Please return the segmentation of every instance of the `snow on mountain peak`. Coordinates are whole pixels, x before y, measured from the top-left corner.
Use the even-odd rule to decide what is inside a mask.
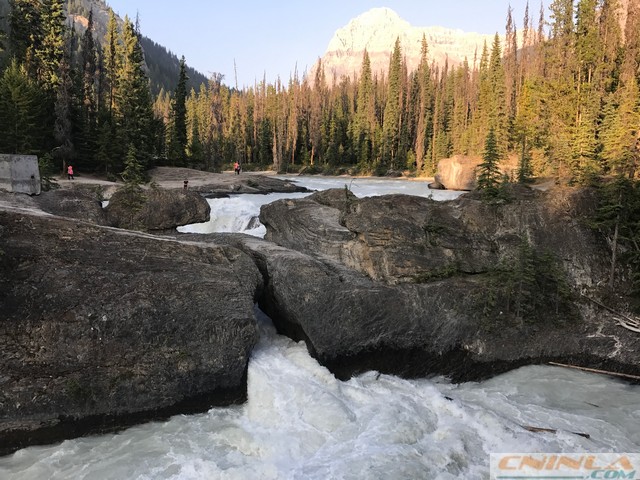
[[[429,58],[442,67],[446,61],[450,66],[462,63],[466,58],[472,65],[475,55],[479,57],[485,40],[489,46],[493,40],[493,36],[474,33],[467,33],[460,30],[435,26],[429,27],[416,27],[400,17],[396,12],[389,8],[374,8],[353,19],[345,26],[337,30],[331,40],[321,61],[329,82],[334,75],[338,78],[344,75],[353,77],[359,74],[365,48],[370,56],[372,72],[386,75],[390,58],[396,39],[400,39],[403,56],[406,58],[409,70],[416,69],[420,59],[422,36],[426,37],[429,50]],[[312,70],[310,78],[314,78],[317,63]]]

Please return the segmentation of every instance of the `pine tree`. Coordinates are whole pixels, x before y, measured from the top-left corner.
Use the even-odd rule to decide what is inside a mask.
[[[417,113],[418,117],[416,129],[415,142],[416,168],[418,172],[423,172],[425,165],[425,161],[428,150],[432,123],[431,119],[433,112],[433,86],[428,58],[428,45],[425,34],[423,34],[421,45],[421,57],[416,74],[418,93],[418,108]],[[434,173],[430,167],[426,173]]]
[[[638,134],[638,125],[640,125],[640,92],[635,75],[627,75],[624,84],[610,99],[602,129],[603,150],[601,154],[607,168],[612,173],[625,175],[629,178],[635,177],[640,161],[640,140]]]
[[[618,174],[613,180],[602,185],[599,191],[599,206],[591,224],[592,227],[602,232],[609,240],[611,247],[611,252],[609,282],[609,288],[614,289],[615,276],[619,262],[620,251],[626,251],[626,262],[631,271],[636,291],[640,286],[640,221],[640,184],[622,174]]]
[[[525,318],[529,317],[534,313],[535,307],[535,298],[538,294],[536,282],[536,256],[534,251],[530,244],[525,241],[520,246],[515,270],[512,275],[514,283],[513,288],[514,292],[514,313],[517,318]]]
[[[489,125],[493,128],[496,137],[497,147],[501,156],[505,155],[508,149],[508,122],[506,106],[507,102],[505,92],[505,75],[502,58],[500,38],[496,33],[492,46],[489,67],[489,82],[491,90],[491,94],[489,98]]]
[[[97,53],[94,38],[93,9],[89,14],[87,28],[82,38],[81,51],[81,91],[80,118],[80,137],[78,140],[78,145],[79,157],[82,158],[86,166],[95,167],[94,157],[96,152],[97,123],[98,107],[98,80]]]
[[[133,148],[136,159],[145,170],[149,165],[154,142],[151,135],[153,117],[149,82],[143,67],[144,59],[138,36],[131,22],[126,16],[122,34],[122,43],[124,52],[123,63],[118,76],[118,88],[117,105],[119,128],[129,155]]]
[[[40,48],[42,40],[41,6],[39,0],[10,0],[9,31],[9,50],[12,56],[18,60],[18,62],[24,64],[26,69],[31,74],[35,76],[36,72],[35,51]]]
[[[434,172],[438,162],[441,159],[450,157],[452,150],[451,128],[452,124],[454,87],[452,79],[448,69],[448,62],[445,63],[440,75],[440,80],[437,85],[435,94],[431,146],[431,161],[427,168]]]
[[[314,165],[318,160],[323,158],[325,147],[325,138],[323,130],[323,122],[326,112],[325,104],[328,97],[328,90],[324,68],[320,61],[316,72],[313,87],[310,93],[309,138],[311,146],[311,153],[310,164]]]
[[[573,141],[573,156],[571,164],[573,178],[586,182],[600,172],[596,157],[598,147],[597,142],[597,128],[599,121],[599,116],[601,95],[595,73],[600,59],[599,53],[602,49],[599,37],[599,30],[596,18],[596,0],[582,0],[577,4],[576,27],[576,57],[578,66],[575,122]]]
[[[363,170],[369,168],[373,155],[373,146],[375,134],[375,101],[370,59],[366,48],[363,55],[360,79],[359,79],[355,118],[352,130],[353,141],[358,162]]]
[[[74,147],[72,135],[71,110],[73,84],[70,71],[70,53],[68,50],[63,57],[58,68],[57,76],[59,80],[57,85],[54,109],[55,113],[54,132],[54,138],[57,145],[53,156],[61,159],[61,172],[65,171],[74,154]]]
[[[491,115],[493,99],[492,83],[490,69],[488,45],[484,42],[477,73],[478,78],[477,91],[477,107],[472,111],[473,125],[473,136],[471,150],[477,152],[481,151],[483,143],[491,126]]]
[[[558,177],[571,179],[574,172],[572,168],[573,146],[577,99],[576,94],[577,62],[575,52],[575,40],[573,15],[574,11],[573,0],[554,0],[549,7],[552,19],[551,28],[551,35],[545,46],[544,72],[545,76],[545,99],[548,107],[544,112],[543,121],[546,127],[547,142],[546,149],[548,160],[554,167]]]
[[[115,15],[113,10],[109,9],[109,20],[105,39],[104,58],[104,76],[105,88],[103,89],[105,96],[104,103],[106,107],[106,111],[109,117],[113,117],[117,93],[118,93],[118,72],[121,62],[121,47],[119,43],[119,37]]]
[[[628,2],[628,13],[626,23],[624,27],[625,49],[624,63],[623,67],[626,72],[635,72],[638,83],[640,84],[640,4],[637,0]],[[609,24],[613,30],[618,26],[618,22],[610,21]],[[610,10],[614,10],[617,3],[616,1]],[[615,15],[609,15],[613,17],[615,21]]]
[[[124,163],[124,171],[122,172],[122,176],[125,182],[128,187],[136,187],[145,182],[144,179],[145,162],[140,158],[136,148],[133,144],[129,144],[128,151]]]
[[[520,85],[518,76],[519,72],[519,61],[518,57],[519,53],[517,39],[517,30],[512,15],[512,8],[509,7],[507,16],[506,33],[504,52],[504,69],[505,91],[504,95],[505,101],[507,134],[508,146],[510,147],[516,142],[515,124],[517,97]]]
[[[402,57],[401,47],[399,38],[397,38],[395,43],[393,52],[390,59],[388,79],[387,99],[384,111],[383,126],[382,162],[380,168],[388,168],[395,169],[397,166],[397,158],[399,143],[399,138],[402,114],[401,109],[404,94],[402,86],[403,80]]]
[[[623,48],[623,32],[621,27],[619,15],[620,11],[620,0],[603,0],[598,11],[599,43],[600,51],[596,62],[595,75],[598,88],[603,96],[617,89],[622,63],[634,57],[633,52],[638,44],[639,30],[627,37]],[[627,20],[627,26],[633,23],[634,11],[639,9],[640,5],[633,6],[634,2],[629,2]]]
[[[191,132],[189,141],[188,152],[187,151],[191,164],[194,165],[200,166],[204,159],[204,149],[202,143],[200,139],[198,118],[196,115],[191,123]]]
[[[39,123],[41,119],[41,97],[39,88],[31,79],[25,67],[13,59],[0,78],[0,133],[0,151],[17,154],[32,154],[38,152],[41,141]]]
[[[499,194],[500,176],[500,172],[498,167],[498,163],[500,159],[500,154],[496,139],[495,133],[493,128],[491,128],[486,138],[485,147],[483,154],[483,161],[478,167],[478,175],[477,188],[483,192],[487,198],[494,198]]]
[[[60,65],[63,61],[66,29],[65,23],[64,0],[42,0],[42,42],[40,47],[35,51],[38,65],[37,76],[45,91],[51,92],[55,92],[61,82],[59,73]]]
[[[523,184],[528,182],[531,178],[533,174],[531,162],[531,150],[527,140],[526,136],[523,136],[521,142],[521,150],[518,164],[517,177],[518,183]]]
[[[187,98],[186,84],[188,79],[186,73],[186,65],[184,55],[180,61],[180,68],[178,81],[171,105],[170,119],[172,123],[170,144],[169,145],[169,158],[173,165],[184,165],[187,146],[187,125],[186,96]]]
[[[289,82],[288,114],[287,145],[289,152],[287,156],[287,161],[292,165],[296,163],[296,157],[299,133],[299,120],[301,107],[300,104],[300,83],[296,68],[293,75]],[[242,110],[238,113],[241,119],[241,124],[245,123],[243,119]],[[236,96],[240,105],[242,105],[240,96]],[[242,150],[246,150],[244,144]]]

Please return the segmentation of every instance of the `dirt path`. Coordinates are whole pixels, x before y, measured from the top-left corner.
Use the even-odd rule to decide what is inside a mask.
[[[233,171],[227,171],[220,173],[205,172],[186,168],[176,167],[158,167],[150,170],[151,181],[163,188],[182,188],[185,180],[187,180],[189,186],[200,186],[214,184],[235,184],[240,179],[252,176],[272,176],[276,174],[270,171],[258,172],[244,172],[240,175],[235,175]],[[122,184],[122,182],[112,182],[91,174],[77,173],[73,180],[69,180],[66,175],[61,175],[53,178],[62,187],[68,187],[74,184],[88,184],[110,186],[117,186]]]

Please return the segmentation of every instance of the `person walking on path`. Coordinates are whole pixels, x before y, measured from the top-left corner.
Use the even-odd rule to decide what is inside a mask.
[[[67,168],[68,181],[69,180],[73,180],[74,178],[74,174],[72,165],[69,165]]]

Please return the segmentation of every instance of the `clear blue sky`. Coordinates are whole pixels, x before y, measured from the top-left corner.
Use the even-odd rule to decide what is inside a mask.
[[[310,69],[312,65],[324,52],[335,31],[344,26],[353,18],[375,7],[389,7],[414,26],[440,26],[487,34],[504,33],[508,6],[512,7],[516,27],[521,29],[527,0],[390,0],[378,2],[363,0],[325,0],[321,1],[295,0],[262,1],[256,0],[187,0],[180,2],[173,0],[106,0],[116,13],[134,19],[139,12],[141,30],[144,35],[169,49],[179,57],[184,55],[188,65],[208,76],[213,72],[223,73],[226,84],[234,85],[234,59],[240,87],[251,85],[265,74],[268,82],[272,82],[279,76],[286,84],[296,65],[300,74]],[[537,21],[541,4],[539,0],[530,0],[530,16]]]

